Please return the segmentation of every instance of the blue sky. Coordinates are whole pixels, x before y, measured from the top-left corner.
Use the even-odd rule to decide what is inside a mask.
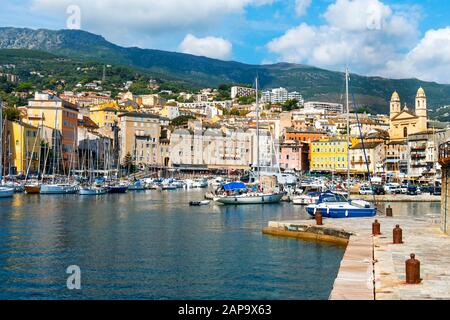
[[[81,29],[102,35],[107,39],[122,46],[133,46],[183,52],[223,59],[255,64],[278,62],[282,61],[307,64],[334,70],[342,70],[347,63],[352,71],[362,74],[399,78],[412,77],[444,83],[450,83],[450,23],[450,2],[434,0],[231,0],[224,1],[216,0],[130,0],[126,1],[108,0],[20,0],[3,4],[0,19],[1,26],[59,29],[67,28],[68,5],[76,5],[80,10]]]

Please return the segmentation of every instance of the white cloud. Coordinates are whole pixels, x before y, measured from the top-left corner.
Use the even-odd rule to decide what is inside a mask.
[[[385,76],[405,77],[416,77],[424,80],[441,82],[442,83],[450,83],[450,26],[446,28],[428,31],[420,42],[408,53],[399,59],[395,59],[387,61],[386,68],[382,71]]]
[[[184,39],[180,45],[179,48],[181,52],[195,55],[208,57],[217,59],[226,60],[230,58],[232,51],[232,44],[227,40],[222,38],[216,37],[212,37],[198,38],[192,35],[193,34],[188,34]]]
[[[307,10],[311,4],[312,0],[296,0],[295,6],[296,12],[296,13],[298,16],[302,16],[306,14]]]
[[[368,74],[380,74],[387,61],[398,59],[402,56],[402,52],[409,52],[418,40],[417,14],[409,15],[409,12],[396,10],[378,0],[337,0],[329,5],[324,14],[325,24],[316,26],[303,23],[287,31],[284,35],[274,39],[267,44],[269,51],[278,55],[279,59],[284,61],[302,63],[341,70],[348,63],[353,71]]]
[[[32,0],[32,8],[36,10],[53,12],[57,12],[64,15],[66,8],[70,5],[76,5],[80,6],[82,13],[83,24],[92,27],[137,29],[155,32],[161,32],[165,30],[171,30],[201,25],[207,25],[226,15],[242,13],[247,6],[258,6],[272,3],[273,0],[191,0],[187,1],[173,0],[129,0],[125,1],[109,0]]]

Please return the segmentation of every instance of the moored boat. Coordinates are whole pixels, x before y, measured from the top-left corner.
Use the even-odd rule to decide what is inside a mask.
[[[258,204],[266,204],[279,203],[285,195],[285,192],[277,193],[260,193],[256,192],[256,193],[251,192],[246,194],[218,197],[214,199],[217,202],[227,205],[235,205]]]
[[[66,184],[42,184],[40,188],[40,194],[73,194],[77,193],[78,189],[78,187],[74,185]]]
[[[13,196],[14,194],[14,188],[4,187],[0,187],[0,198],[8,198]]]
[[[29,185],[25,185],[25,192],[28,194],[39,194],[41,189],[41,185],[39,184],[27,184]]]
[[[79,190],[79,194],[88,196],[89,195],[95,196],[99,195],[103,195],[107,193],[107,191],[105,188],[97,187],[83,187]]]
[[[368,202],[360,200],[351,201],[345,198],[344,196],[330,192],[324,192],[320,197],[317,203],[309,205],[306,208],[307,213],[313,217],[319,212],[326,218],[349,218],[370,217],[374,217],[377,212],[375,208]]]

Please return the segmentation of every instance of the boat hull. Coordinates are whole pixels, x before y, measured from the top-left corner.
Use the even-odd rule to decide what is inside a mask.
[[[13,197],[14,193],[14,189],[12,188],[0,188],[0,198],[8,198]]]
[[[42,188],[38,185],[31,185],[27,186],[26,184],[25,188],[25,192],[28,194],[39,194],[41,189]]]
[[[128,187],[124,186],[125,187],[108,187],[107,189],[108,193],[115,194],[123,194],[127,192],[128,191]]]
[[[259,195],[244,197],[240,196],[220,197],[215,200],[218,202],[227,205],[236,205],[259,204],[266,204],[279,203],[285,195],[284,193],[275,194]]]
[[[107,193],[107,190],[103,189],[95,189],[88,188],[84,189],[80,189],[79,193],[80,195],[91,196],[103,195]]]
[[[78,191],[76,187],[72,186],[49,185],[42,185],[40,189],[40,194],[54,195],[61,194],[74,194]]]
[[[353,218],[372,217],[376,216],[376,208],[354,208],[356,209],[349,208],[318,208],[311,206],[307,206],[306,210],[308,214],[314,217],[319,210],[324,218]]]

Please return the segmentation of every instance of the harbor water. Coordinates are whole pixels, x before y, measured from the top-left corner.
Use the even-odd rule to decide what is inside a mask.
[[[345,249],[338,246],[265,236],[260,232],[270,220],[290,220],[307,218],[303,208],[288,203],[268,205],[230,206],[211,205],[199,207],[188,207],[189,201],[203,199],[204,190],[150,191],[95,197],[82,197],[77,195],[49,196],[16,195],[11,199],[0,199],[0,299],[251,299],[328,299]],[[397,204],[393,211],[415,216],[439,212],[440,204]],[[66,269],[73,264],[81,268],[81,290],[68,290]]]

